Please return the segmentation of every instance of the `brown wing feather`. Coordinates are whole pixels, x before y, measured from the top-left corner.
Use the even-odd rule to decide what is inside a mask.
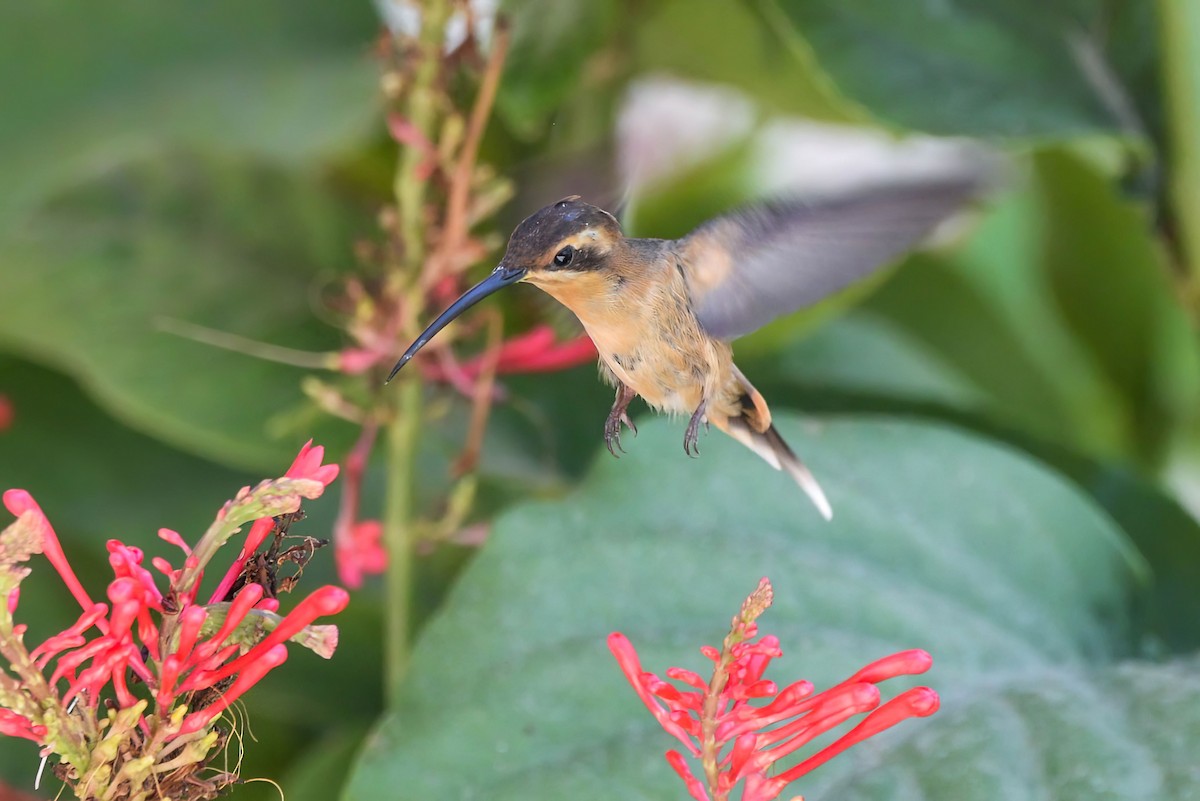
[[[840,197],[814,201],[787,199],[761,204],[709,221],[677,243],[697,318],[708,334],[726,341],[756,330],[778,316],[812,304],[870,274],[916,244],[981,190],[982,176],[971,176],[885,186]]]

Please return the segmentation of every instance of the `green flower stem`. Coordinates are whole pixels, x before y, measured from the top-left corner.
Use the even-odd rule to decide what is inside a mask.
[[[1188,284],[1188,294],[1193,312],[1200,311],[1200,140],[1200,8],[1200,4],[1193,0],[1158,0],[1162,42],[1162,67],[1168,117],[1172,169],[1169,177],[1173,203],[1177,216],[1180,242]]]
[[[387,618],[385,634],[385,695],[393,701],[408,668],[413,573],[413,532],[416,528],[415,486],[420,429],[422,424],[422,383],[412,371],[402,377],[386,433],[388,478],[384,512],[384,537],[389,557],[387,576]],[[419,173],[426,155],[417,148],[403,148],[400,153],[394,186],[405,265],[402,277],[405,283],[403,332],[410,340],[418,334],[416,314],[425,305],[421,290],[421,275],[426,253],[425,207],[427,202],[427,185]],[[436,83],[441,62],[445,26],[451,10],[451,0],[429,0],[421,5],[422,29],[416,45],[418,61],[404,111],[408,123],[423,136],[432,141],[437,120]]]
[[[413,536],[417,514],[415,506],[416,457],[422,417],[422,383],[414,377],[405,376],[399,388],[399,398],[392,421],[386,432],[388,476],[388,487],[383,520],[388,554],[385,653],[385,692],[390,701],[394,699],[408,667],[412,588]]]

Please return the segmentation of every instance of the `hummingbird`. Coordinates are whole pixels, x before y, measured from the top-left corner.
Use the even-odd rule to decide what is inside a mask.
[[[687,455],[696,456],[700,426],[714,425],[796,481],[825,519],[832,519],[832,508],[816,479],[775,428],[765,399],[734,363],[731,342],[778,317],[817,302],[855,282],[909,250],[974,197],[981,188],[977,175],[963,175],[886,185],[818,199],[780,198],[754,204],[709,220],[681,239],[627,238],[615,216],[572,195],[538,210],[517,226],[497,267],[438,316],[397,361],[388,381],[445,326],[482,299],[511,284],[527,281],[550,295],[574,313],[598,349],[602,377],[616,389],[615,401],[604,425],[604,441],[616,457],[623,426],[638,433],[627,411],[636,396],[658,411],[690,416],[682,444]]]

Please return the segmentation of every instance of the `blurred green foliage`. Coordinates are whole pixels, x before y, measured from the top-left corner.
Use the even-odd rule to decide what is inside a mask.
[[[580,186],[615,186],[613,133],[630,83],[657,74],[738,89],[754,107],[750,128],[637,197],[632,220],[641,234],[670,235],[756,193],[752,139],[771,121],[799,117],[903,135],[915,132],[979,136],[1012,154],[1022,176],[988,203],[963,242],[910,258],[883,281],[829,308],[783,320],[738,344],[739,362],[787,422],[797,447],[828,486],[838,517],[826,527],[753,457],[712,436],[696,464],[679,454],[680,425],[647,423],[620,463],[602,453],[601,422],[611,398],[586,369],[509,380],[486,439],[476,520],[497,520],[493,539],[469,566],[465,548],[445,548],[420,560],[420,628],[435,612],[398,705],[381,716],[380,594],[369,586],[342,617],[342,651],[328,664],[299,654],[246,698],[253,733],[241,773],[278,779],[289,798],[335,798],[354,765],[346,798],[398,797],[683,797],[660,754],[669,744],[639,707],[601,643],[609,630],[626,630],[653,669],[693,664],[694,649],[721,637],[724,623],[761,574],[771,575],[781,599],[762,624],[780,635],[794,675],[828,682],[897,647],[931,650],[943,712],[902,727],[801,789],[808,798],[1190,798],[1200,792],[1190,761],[1200,748],[1195,657],[1200,639],[1200,475],[1200,367],[1194,306],[1198,232],[1170,195],[1200,146],[1195,74],[1200,27],[1161,47],[1157,10],[1190,0],[930,0],[913,4],[882,0],[510,0],[514,44],[483,153],[522,182],[505,223]],[[389,197],[392,146],[384,131],[372,43],[382,27],[370,2],[212,2],[185,9],[139,0],[91,6],[57,1],[0,8],[0,386],[16,417],[0,435],[0,488],[23,486],[38,497],[90,587],[105,581],[104,539],[116,536],[155,551],[159,525],[195,536],[237,487],[279,471],[310,435],[341,459],[354,431],[318,412],[300,386],[310,371],[214,348],[162,330],[167,318],[292,348],[327,352],[345,344],[321,302],[331,278],[355,269],[354,246]],[[467,404],[431,389],[432,418],[422,444],[421,498],[435,506],[466,429]],[[34,638],[73,620],[69,599],[40,564],[21,605]],[[28,789],[38,759],[32,745],[0,740],[0,777]],[[327,533],[336,510],[333,494],[310,507],[304,533]],[[385,475],[373,470],[366,483],[365,514],[377,514]],[[518,289],[508,300],[518,319],[546,308]],[[265,783],[235,790],[238,801],[277,797]]]

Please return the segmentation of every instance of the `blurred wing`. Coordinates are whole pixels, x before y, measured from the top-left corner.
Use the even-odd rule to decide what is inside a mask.
[[[880,187],[847,196],[817,201],[784,200],[759,205],[708,221],[681,240],[678,246],[697,319],[708,333],[719,339],[730,340],[755,330],[779,316],[817,302],[878,269],[921,241],[932,229],[981,191],[980,180],[959,178]]]

